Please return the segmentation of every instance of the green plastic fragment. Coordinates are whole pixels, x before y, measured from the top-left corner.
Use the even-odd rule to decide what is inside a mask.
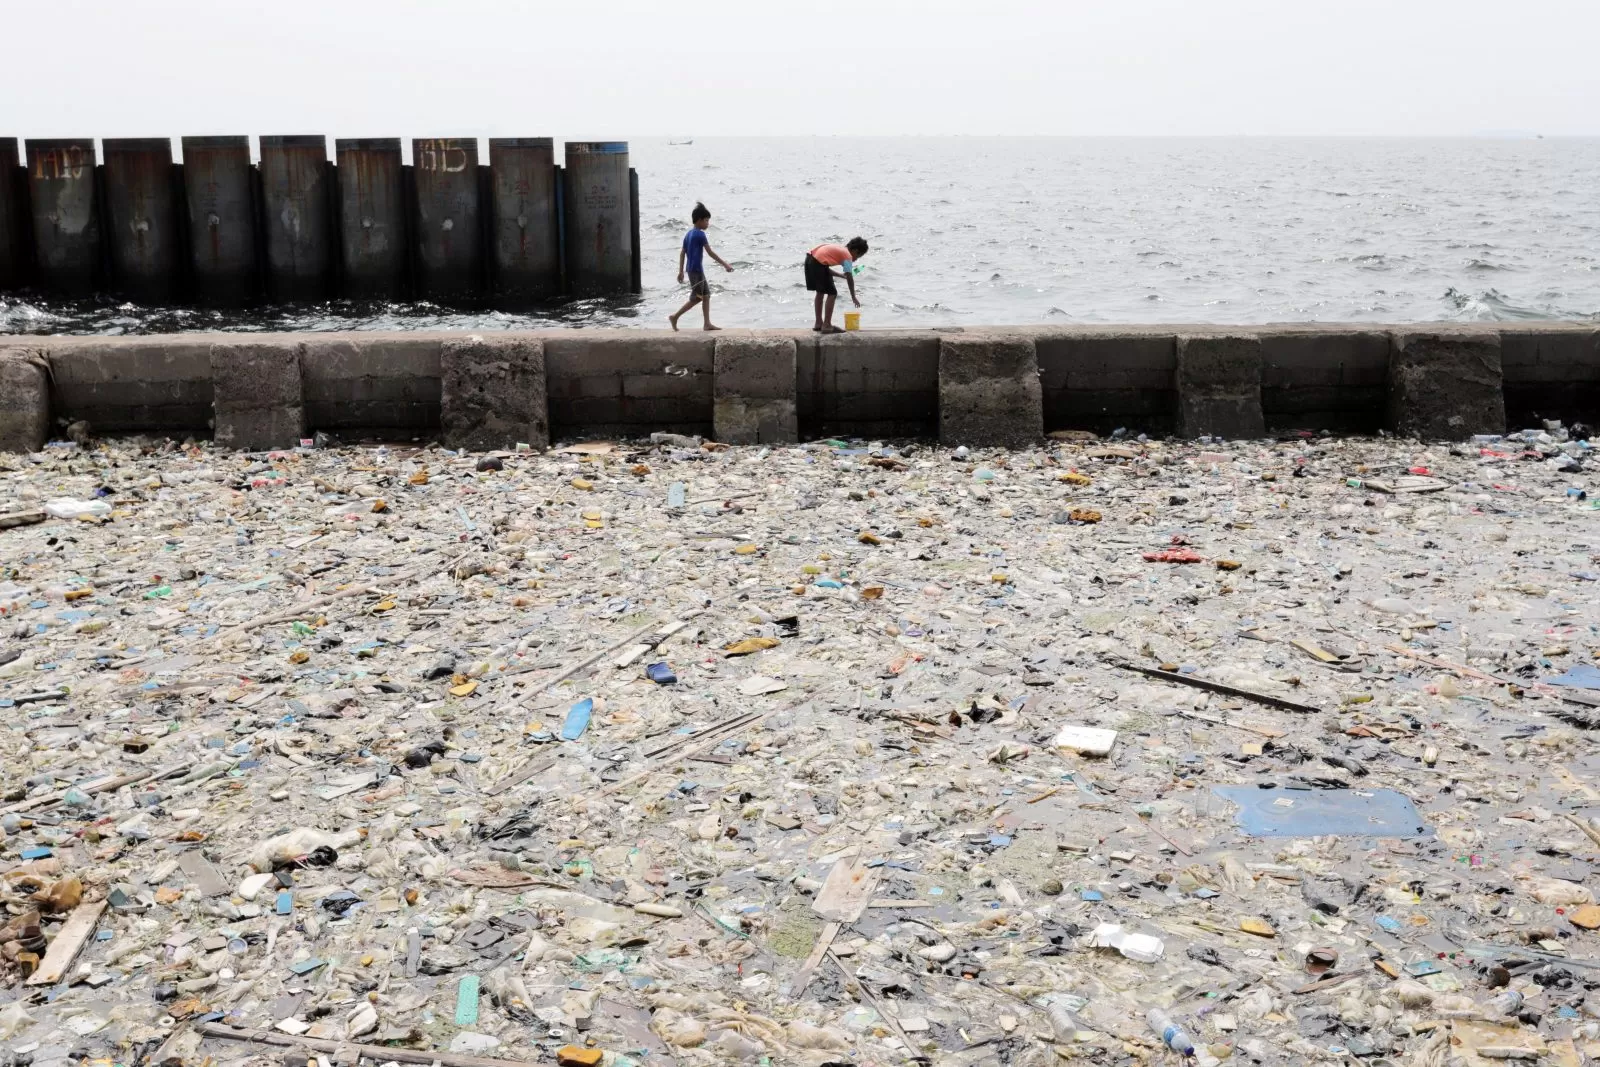
[[[455,1019],[457,1026],[466,1026],[475,1025],[479,1018],[479,977],[475,975],[467,975],[462,978],[458,986]]]

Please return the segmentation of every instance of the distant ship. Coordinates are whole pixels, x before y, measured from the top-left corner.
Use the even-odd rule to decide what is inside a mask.
[[[669,146],[688,146],[694,143],[692,139],[688,139],[684,140],[669,140]]]

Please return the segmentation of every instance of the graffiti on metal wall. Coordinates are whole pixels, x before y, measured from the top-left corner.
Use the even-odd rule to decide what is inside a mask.
[[[418,169],[423,171],[445,173],[458,173],[466,170],[469,164],[469,158],[466,149],[456,144],[451,140],[426,140],[418,142],[415,154],[415,164]]]
[[[33,178],[43,180],[76,180],[82,178],[86,169],[92,169],[91,155],[81,146],[71,145],[57,148],[42,148],[35,153]]]

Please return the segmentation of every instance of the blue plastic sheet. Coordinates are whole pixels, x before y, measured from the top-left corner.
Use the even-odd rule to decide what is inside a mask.
[[[1215,786],[1213,792],[1238,806],[1236,817],[1239,828],[1251,836],[1311,837],[1316,836],[1346,836],[1404,838],[1427,836],[1433,834],[1407,796],[1392,790],[1313,789],[1307,790],[1277,788],[1264,789],[1253,786]]]
[[[581,701],[572,705],[567,714],[559,736],[565,741],[574,741],[580,738],[588,726],[591,718],[593,707],[593,698],[586,698]]]
[[[1575,665],[1564,674],[1542,679],[1545,684],[1565,686],[1590,690],[1600,690],[1600,669],[1588,664],[1580,663]]]

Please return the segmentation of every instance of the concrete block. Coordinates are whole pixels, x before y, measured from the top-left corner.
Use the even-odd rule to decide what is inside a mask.
[[[1444,330],[1421,332],[1395,332],[1392,336],[1387,413],[1388,427],[1401,435],[1427,440],[1458,440],[1477,433],[1500,433],[1506,429],[1500,337],[1497,332],[1472,330]]]
[[[543,341],[533,337],[492,336],[446,341],[441,349],[441,424],[445,446],[480,451],[509,448],[520,442],[542,450],[549,445],[549,424]]]
[[[802,438],[839,435],[858,435],[866,437],[929,437],[937,435],[939,392],[939,334],[932,332],[867,331],[822,337],[806,331],[797,336],[797,419]]]
[[[88,421],[96,434],[186,432],[206,431],[211,425],[213,410],[210,351],[212,343],[228,340],[228,334],[116,339],[55,338],[43,351],[51,369],[53,413],[59,418]]]
[[[1529,324],[1503,327],[1500,331],[1506,412],[1509,428],[1533,427],[1545,419],[1594,424],[1600,420],[1600,329],[1588,324]]]
[[[1036,444],[1043,436],[1042,394],[1034,341],[1004,334],[964,334],[941,337],[939,360],[939,440],[946,446],[966,444],[981,447],[1025,448]]]
[[[1253,334],[1186,334],[1177,336],[1176,380],[1178,393],[1179,435],[1186,437],[1216,435],[1232,439],[1264,437],[1265,433],[1261,388],[1262,354],[1260,338]]]
[[[296,341],[253,341],[242,335],[240,341],[214,344],[209,351],[214,397],[214,439],[217,446],[245,451],[261,451],[294,447],[306,434],[307,423],[304,399],[302,370],[303,344]]]
[[[1600,328],[1587,324],[1529,324],[1505,325],[1499,329],[1503,381],[1507,387],[1551,383],[1600,383]]]
[[[557,399],[580,398],[599,398],[608,397],[620,399],[623,394],[623,377],[617,374],[558,378],[549,375],[547,363],[547,395],[552,403]]]
[[[696,372],[683,368],[681,372],[659,372],[644,374],[626,374],[619,376],[623,396],[628,398],[673,399],[683,400],[688,407],[709,408],[713,389],[712,374]]]
[[[311,335],[306,337],[303,369],[308,423],[311,429],[379,436],[410,437],[431,434],[440,426],[441,352],[447,333]]]
[[[1085,429],[1104,433],[1119,427],[1160,434],[1171,432],[1176,424],[1177,395],[1175,386],[1176,342],[1173,331],[1137,326],[1115,329],[1075,327],[1033,330],[1033,336],[1039,365],[1046,430]]]
[[[550,404],[551,437],[555,440],[568,440],[586,437],[642,437],[657,431],[712,437],[713,428],[708,405],[703,419],[685,418],[686,410],[682,400],[654,398],[574,398],[559,400],[552,398]]]
[[[714,434],[717,440],[731,444],[793,443],[798,440],[796,397],[797,349],[794,339],[752,336],[725,336],[716,341],[714,353]]]
[[[1346,432],[1373,433],[1381,429],[1387,388],[1390,339],[1387,330],[1332,327],[1324,328],[1264,329],[1258,332],[1262,354],[1261,391],[1264,420],[1268,430],[1322,429]]]
[[[714,336],[705,334],[676,333],[668,331],[605,330],[552,331],[544,336],[547,373],[551,380],[608,374],[633,375],[696,373],[709,375],[713,370]]]
[[[50,420],[50,384],[48,364],[40,357],[21,348],[0,352],[0,452],[32,452],[42,447],[48,436]]]

